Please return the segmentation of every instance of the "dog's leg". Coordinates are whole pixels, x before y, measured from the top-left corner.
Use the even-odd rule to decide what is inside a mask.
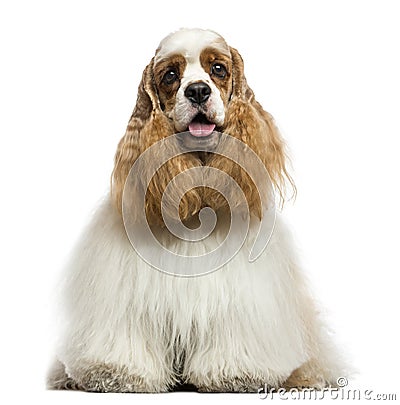
[[[67,367],[57,367],[49,378],[48,387],[54,389],[68,389],[98,392],[166,392],[176,384],[171,361],[168,356],[167,350],[162,342],[147,340],[135,330],[130,331],[116,329],[114,338],[109,339],[110,332],[105,329],[104,331],[90,331],[79,336],[79,341],[83,342],[83,349],[77,349],[76,345],[66,345],[63,361]],[[146,328],[141,323],[137,328]]]
[[[168,343],[160,325],[162,321],[151,316],[152,305],[141,289],[137,287],[140,280],[149,280],[140,272],[147,271],[127,239],[121,218],[108,198],[98,210],[76,248],[69,266],[66,278],[63,310],[66,314],[64,322],[65,328],[63,339],[64,343],[58,353],[58,357],[65,365],[66,377],[60,368],[52,386],[63,388],[74,387],[88,391],[121,392],[158,392],[167,391],[175,382],[172,370],[172,361],[168,355],[166,347]]]
[[[226,267],[208,276],[196,280],[199,299],[203,306],[200,310],[194,309],[194,314],[196,334],[184,368],[186,380],[195,385],[202,391],[250,391],[255,392],[262,387],[307,386],[322,387],[326,384],[333,384],[340,373],[340,360],[319,317],[300,268],[288,230],[277,220],[275,231],[267,248],[257,261],[249,264],[247,252],[239,252]]]
[[[48,387],[52,389],[67,389],[97,392],[167,392],[176,382],[167,351],[162,342],[147,340],[136,330],[128,331],[124,329],[116,330],[113,338],[108,337],[113,334],[106,330],[100,331],[88,331],[80,334],[78,339],[83,343],[82,349],[77,349],[76,345],[65,345],[63,360],[67,366],[60,364],[52,370],[48,382]],[[138,328],[146,329],[142,324]]]
[[[267,293],[257,286],[257,279],[251,280],[244,274],[242,278],[234,268],[220,270],[208,276],[193,280],[192,291],[198,287],[201,305],[193,309],[195,323],[193,327],[192,341],[187,344],[185,364],[183,370],[184,381],[194,385],[202,392],[256,392],[263,387],[279,387],[300,361],[301,356],[288,345],[296,339],[290,331],[287,336],[279,337],[285,330],[279,323],[279,313],[269,319],[260,313],[260,309],[268,312],[268,302],[261,300]],[[275,302],[269,305],[275,307]]]
[[[273,370],[262,364],[263,359],[251,359],[251,347],[247,345],[245,341],[240,342],[239,340],[233,341],[227,336],[220,336],[223,339],[215,338],[214,342],[214,347],[208,347],[207,351],[196,354],[188,359],[184,373],[185,381],[196,386],[200,392],[251,392],[256,393],[261,387],[279,387],[286,378],[285,374],[281,374]]]

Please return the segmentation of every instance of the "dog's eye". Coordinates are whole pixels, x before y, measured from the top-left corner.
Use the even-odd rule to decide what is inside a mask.
[[[220,78],[225,78],[227,72],[225,67],[221,64],[219,63],[215,63],[214,65],[213,63],[211,70],[211,74],[212,74]]]
[[[170,85],[176,81],[177,79],[178,81],[178,74],[176,70],[177,69],[171,68],[165,73],[162,80],[164,84]]]

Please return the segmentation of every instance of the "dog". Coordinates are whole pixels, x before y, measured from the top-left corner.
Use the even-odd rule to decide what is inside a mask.
[[[271,189],[283,201],[289,188],[296,189],[288,172],[285,144],[270,114],[263,110],[246,81],[242,56],[216,32],[199,29],[181,29],[164,38],[144,71],[138,90],[137,101],[126,131],[117,148],[110,192],[102,201],[72,254],[63,291],[64,328],[56,362],[48,376],[48,387],[52,389],[74,389],[99,392],[166,392],[186,383],[203,392],[256,392],[262,387],[287,388],[300,387],[321,388],[334,385],[342,370],[342,364],[327,327],[321,319],[304,277],[289,229],[275,210]],[[243,212],[247,213],[249,230],[255,234],[266,216],[268,237],[252,262],[247,258],[253,242],[246,240],[230,250],[242,228]],[[208,210],[215,212],[216,225],[207,238],[199,237],[187,241],[172,235],[167,223],[183,224],[188,236],[199,227],[199,217]],[[208,261],[209,245],[221,246],[225,246]],[[154,233],[161,246],[143,234],[149,230]],[[182,182],[173,182],[185,173]],[[260,192],[263,184],[271,185]],[[236,228],[228,230],[235,220]],[[176,250],[166,253],[164,247]]]

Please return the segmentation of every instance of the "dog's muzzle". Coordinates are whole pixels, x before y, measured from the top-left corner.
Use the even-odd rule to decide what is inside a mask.
[[[189,124],[187,131],[179,133],[178,136],[182,149],[189,151],[196,151],[194,150],[210,152],[216,148],[219,142],[220,134],[216,129],[216,125],[208,120],[205,114],[199,112]]]

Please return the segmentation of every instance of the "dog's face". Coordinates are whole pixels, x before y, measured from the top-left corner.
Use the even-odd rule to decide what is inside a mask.
[[[189,131],[182,139],[187,148],[195,147],[199,145],[212,147],[216,145],[218,135],[214,130],[221,131],[225,121],[225,113],[232,91],[232,62],[230,49],[222,37],[212,31],[196,30],[181,30],[166,37],[161,43],[155,54],[153,71],[155,83],[162,110],[173,122],[176,132]]]
[[[244,74],[243,60],[237,50],[229,46],[221,36],[212,31],[197,29],[182,29],[166,37],[157,48],[155,55],[145,69],[139,86],[137,101],[125,135],[120,141],[116,155],[112,181],[112,190],[117,206],[121,211],[123,191],[128,174],[133,165],[151,146],[173,134],[178,134],[180,152],[161,166],[154,175],[149,186],[143,184],[139,187],[146,188],[146,212],[151,221],[156,223],[163,222],[160,206],[164,191],[176,176],[184,172],[189,186],[194,183],[189,170],[200,166],[215,169],[203,172],[205,182],[203,187],[192,188],[180,199],[179,213],[181,219],[189,218],[198,213],[201,208],[208,206],[216,210],[227,208],[226,201],[217,190],[207,187],[207,180],[211,184],[224,183],[223,176],[212,179],[218,171],[223,171],[239,185],[246,198],[251,212],[260,216],[260,195],[257,188],[242,166],[224,156],[224,144],[221,140],[221,131],[240,141],[241,147],[234,153],[246,153],[247,146],[252,149],[265,167],[273,184],[282,196],[286,177],[291,181],[285,169],[284,143],[271,117],[254,98],[254,94],[247,84]],[[142,161],[141,173],[145,174],[153,162]],[[220,184],[219,191],[232,188],[227,184]]]

